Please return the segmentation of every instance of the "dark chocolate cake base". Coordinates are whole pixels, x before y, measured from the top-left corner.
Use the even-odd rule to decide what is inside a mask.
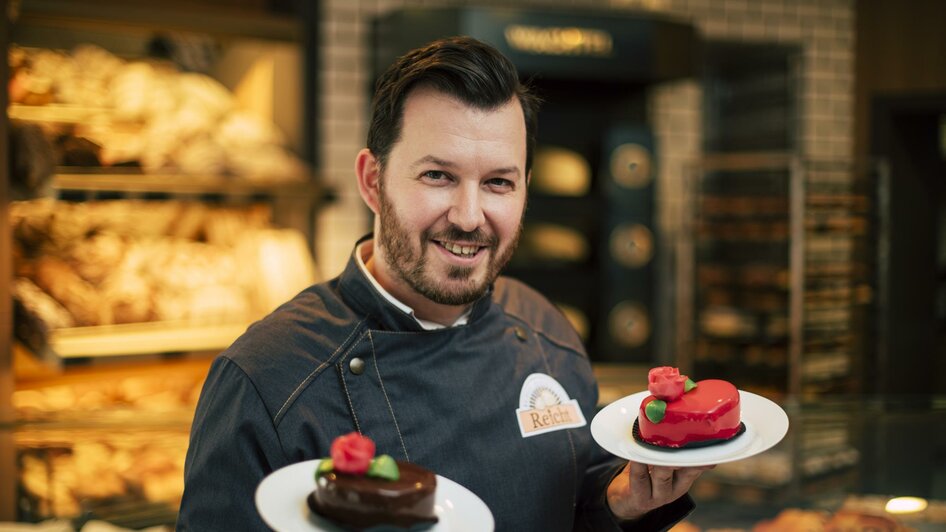
[[[436,517],[429,521],[420,522],[408,527],[384,524],[366,527],[358,527],[335,521],[320,512],[315,499],[315,493],[311,492],[307,498],[307,504],[310,510],[321,518],[326,519],[330,521],[337,526],[345,530],[360,532],[421,532],[429,529],[435,525],[438,521]]]
[[[406,462],[397,462],[401,477],[396,481],[330,472],[317,478],[316,488],[307,499],[308,506],[316,514],[348,530],[380,532],[385,531],[408,531],[415,532],[429,528],[438,521],[434,511],[434,500],[436,485],[436,476],[428,470]]]

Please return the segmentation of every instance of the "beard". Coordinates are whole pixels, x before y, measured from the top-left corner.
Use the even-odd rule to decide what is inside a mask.
[[[382,180],[379,197],[380,224],[378,242],[383,249],[392,272],[405,282],[414,290],[435,303],[446,305],[467,305],[481,298],[488,290],[512,256],[517,246],[522,229],[521,219],[512,240],[504,250],[498,249],[499,239],[496,235],[488,235],[478,228],[472,232],[464,231],[453,225],[437,233],[427,230],[413,236],[417,241],[412,243],[412,235],[400,220],[393,206],[386,198]],[[433,244],[432,240],[470,242],[486,248],[480,251],[488,253],[485,275],[480,279],[476,279],[476,267],[462,267],[452,266],[447,269],[446,274],[449,284],[437,279],[428,264],[428,250]]]

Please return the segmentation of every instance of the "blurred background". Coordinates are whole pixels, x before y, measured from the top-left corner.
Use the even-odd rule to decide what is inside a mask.
[[[7,52],[0,195],[5,231],[0,232],[0,310],[0,529],[34,523],[37,529],[166,528],[175,521],[191,416],[210,361],[252,322],[309,284],[336,276],[371,223],[352,174],[354,156],[364,143],[372,82],[400,53],[439,37],[466,33],[503,50],[544,100],[522,244],[505,272],[541,290],[562,310],[582,337],[601,384],[601,406],[645,388],[649,367],[674,364],[694,378],[723,378],[783,405],[792,421],[788,437],[772,451],[708,472],[693,490],[699,509],[678,530],[946,529],[946,438],[946,354],[946,3],[939,0],[561,0],[490,2],[411,0],[123,0],[6,0],[0,40]]]

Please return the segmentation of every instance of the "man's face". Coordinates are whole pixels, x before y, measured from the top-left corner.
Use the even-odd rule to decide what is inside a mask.
[[[482,296],[511,257],[517,243],[526,202],[526,132],[521,106],[515,98],[500,108],[490,111],[476,109],[430,88],[418,88],[405,101],[402,134],[391,150],[381,180],[379,200],[378,250],[376,257],[399,288],[412,290],[437,303],[445,305],[465,305]]]

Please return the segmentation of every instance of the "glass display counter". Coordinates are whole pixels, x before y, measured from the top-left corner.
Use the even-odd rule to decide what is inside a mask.
[[[784,440],[771,450],[743,461],[720,465],[703,475],[691,492],[698,507],[680,530],[710,530],[727,529],[761,531],[793,530],[946,530],[946,434],[942,429],[946,424],[946,398],[900,396],[881,398],[828,397],[809,403],[784,405],[790,419],[790,429]]]
[[[904,397],[872,399],[837,397],[816,402],[784,405],[791,423],[787,437],[773,449],[746,460],[721,465],[703,475],[691,491],[698,508],[674,530],[724,530],[912,530],[920,532],[946,529],[946,418],[946,397]],[[66,416],[26,419],[2,427],[2,438],[10,443],[4,466],[15,471],[18,520],[36,522],[56,517],[68,519],[79,529],[88,520],[101,519],[122,527],[137,529],[174,523],[182,486],[183,463],[192,413],[179,399],[182,388],[162,401],[153,400],[148,411],[125,408],[85,413],[73,420]]]

